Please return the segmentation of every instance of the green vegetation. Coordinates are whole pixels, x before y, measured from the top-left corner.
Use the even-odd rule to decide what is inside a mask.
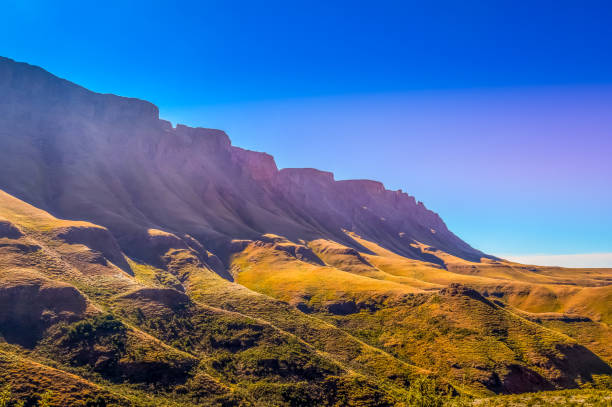
[[[585,306],[585,293],[592,293],[606,305],[605,274],[572,272],[573,279],[600,287],[566,287],[566,278],[546,268],[536,273],[508,263],[470,263],[436,251],[432,253],[445,261],[446,267],[405,258],[353,235],[369,252],[360,252],[328,240],[294,243],[278,236],[247,244],[229,259],[236,283],[222,278],[207,267],[203,258],[176,235],[156,233],[161,252],[151,251],[149,261],[126,259],[129,269],[120,269],[87,243],[90,226],[82,225],[79,244],[57,238],[57,227],[72,227],[7,197],[8,209],[0,210],[18,232],[0,240],[0,323],[0,406],[159,406],[400,406],[523,406],[577,404],[599,406],[610,402],[610,330],[602,304]],[[588,316],[548,312],[552,309],[584,311]],[[533,392],[501,396],[497,393]],[[534,393],[546,389],[567,389]]]
[[[475,400],[472,405],[486,407],[551,407],[555,406],[572,407],[609,407],[612,403],[612,391],[587,389],[589,390],[569,390],[549,391],[512,395],[507,395]]]
[[[71,326],[67,333],[67,340],[72,344],[83,341],[91,341],[96,339],[102,335],[113,335],[113,342],[120,344],[122,338],[125,334],[126,329],[124,325],[111,314],[103,314],[101,315],[97,315],[90,319],[77,322],[77,323]]]
[[[442,407],[451,400],[451,394],[448,389],[444,390],[439,388],[438,384],[433,380],[426,377],[419,377],[412,382],[410,386],[407,398],[407,405],[417,407]]]

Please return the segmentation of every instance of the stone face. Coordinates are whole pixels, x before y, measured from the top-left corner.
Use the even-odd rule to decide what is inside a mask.
[[[285,168],[280,171],[281,182],[299,184],[297,185],[303,186],[311,183],[325,185],[329,185],[334,182],[334,178],[333,173],[310,168]]]
[[[0,57],[0,163],[0,189],[59,217],[86,220],[106,227],[118,241],[122,251],[135,255],[148,244],[147,229],[161,229],[179,236],[189,235],[195,240],[202,259],[215,255],[224,262],[231,251],[232,240],[259,238],[267,232],[293,239],[331,238],[351,246],[357,244],[342,231],[349,230],[406,256],[423,260],[423,254],[410,245],[416,241],[466,259],[479,259],[484,254],[472,248],[449,231],[439,216],[405,193],[386,190],[381,182],[366,180],[335,181],[332,173],[307,168],[278,170],[272,156],[232,146],[227,135],[221,130],[175,126],[158,118],[158,109],[151,103],[136,99],[94,93],[33,66]]]
[[[267,153],[257,152],[236,147],[233,147],[231,151],[232,159],[235,164],[243,168],[244,172],[251,176],[255,180],[261,181],[274,179],[279,172],[273,157]]]
[[[3,90],[2,97],[3,113],[11,113],[16,117],[31,117],[63,113],[81,116],[85,118],[110,122],[117,122],[138,121],[142,123],[150,123],[159,120],[159,111],[157,107],[149,102],[133,98],[127,98],[109,94],[98,94],[63,79],[58,78],[38,67],[22,63],[17,63],[7,58],[0,57],[0,86]]]
[[[225,132],[221,130],[204,128],[194,128],[179,124],[178,124],[174,130],[174,134],[180,137],[184,137],[190,145],[195,145],[202,146],[212,151],[229,151],[231,143],[229,138]]]

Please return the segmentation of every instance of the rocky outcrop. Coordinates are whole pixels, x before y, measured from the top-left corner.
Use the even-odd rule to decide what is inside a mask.
[[[383,184],[381,182],[370,180],[345,180],[341,181],[338,181],[338,186],[340,190],[348,195],[354,196],[359,195],[366,196],[370,196],[383,193],[386,191]]]
[[[307,188],[331,186],[334,181],[334,177],[333,173],[310,168],[286,168],[279,171],[279,185],[286,187],[292,187],[296,186],[302,188]]]
[[[363,310],[367,310],[368,312],[372,312],[378,309],[378,304],[374,301],[362,301],[356,302],[353,300],[349,300],[345,301],[338,301],[330,302],[324,305],[324,309],[326,309],[329,313],[337,315],[347,315],[357,313]]]
[[[23,119],[28,118],[37,122],[45,116],[49,117],[66,115],[73,116],[80,116],[86,119],[122,124],[133,123],[139,124],[156,122],[159,117],[159,111],[157,107],[149,102],[133,98],[120,97],[115,95],[94,93],[78,85],[52,75],[38,67],[23,63],[16,63],[8,58],[0,57],[0,86],[3,90],[3,97],[1,101],[3,113],[10,113],[5,119]]]
[[[173,132],[171,131],[174,137],[181,138],[183,142],[192,146],[197,146],[202,151],[229,151],[231,143],[229,138],[225,132],[221,130],[204,128],[193,128],[180,124],[178,124]]]
[[[441,218],[411,196],[401,191],[388,191],[381,182],[367,180],[347,180],[335,181],[332,173],[311,169],[284,169],[279,172],[277,189],[282,197],[290,202],[292,207],[297,209],[318,228],[323,229],[336,240],[350,246],[356,245],[338,232],[344,229],[352,231],[369,240],[373,240],[385,247],[408,257],[428,261],[440,262],[433,257],[414,249],[410,244],[418,241],[465,259],[477,261],[487,256],[472,248],[448,230]]]
[[[277,175],[278,169],[273,157],[268,154],[244,149],[237,147],[233,147],[231,151],[232,159],[235,164],[242,168],[245,173],[257,181],[268,181],[273,180]]]

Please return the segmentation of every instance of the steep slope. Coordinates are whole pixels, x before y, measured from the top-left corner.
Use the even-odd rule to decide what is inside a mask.
[[[32,66],[0,57],[0,361],[8,369],[0,373],[0,385],[9,384],[20,399],[51,390],[54,404],[95,402],[95,398],[122,405],[246,405],[407,406],[424,375],[433,379],[440,393],[486,395],[577,387],[599,375],[612,375],[610,338],[612,278],[611,269],[569,269],[520,265],[480,253],[449,231],[439,216],[402,191],[388,191],[379,182],[364,180],[335,181],[332,173],[311,169],[278,169],[271,155],[233,147],[224,131],[171,125],[158,117],[157,107],[145,101],[94,93]],[[49,383],[60,374],[70,374],[55,387]],[[36,379],[26,385],[22,376],[29,374]],[[66,398],[56,393],[71,385]]]
[[[0,193],[0,208],[3,230],[0,247],[0,331],[0,349],[12,356],[44,365],[39,383],[47,383],[51,367],[76,374],[98,387],[108,381],[123,386],[117,396],[107,394],[99,397],[123,397],[131,401],[150,385],[157,390],[146,399],[156,403],[175,397],[178,406],[206,402],[212,405],[230,403],[270,403],[284,405],[303,399],[307,405],[335,405],[342,394],[352,394],[359,388],[359,401],[368,400],[365,405],[400,405],[407,397],[407,389],[414,375],[432,374],[471,393],[514,392],[575,386],[576,381],[612,372],[609,366],[588,349],[567,337],[530,322],[532,318],[506,311],[461,285],[437,290],[416,274],[411,278],[396,278],[375,266],[379,258],[402,259],[411,263],[404,272],[450,273],[439,266],[407,259],[352,235],[373,254],[361,253],[335,242],[312,241],[309,245],[295,244],[280,236],[266,235],[262,240],[233,242],[240,247],[231,258],[231,270],[239,283],[268,295],[258,294],[220,277],[201,262],[198,253],[167,232],[151,231],[151,236],[163,238],[158,267],[126,259],[129,269],[124,271],[106,258],[124,255],[89,243],[88,230],[96,236],[109,232],[97,225],[59,220],[7,194]],[[22,387],[14,377],[0,375],[0,381],[10,383],[18,396],[20,390],[41,394],[54,387]],[[67,243],[60,232],[77,226],[82,242]],[[363,272],[366,267],[377,272]]]
[[[97,94],[54,76],[39,68],[0,57],[0,162],[4,163],[0,177],[0,188],[36,206],[63,218],[86,220],[106,227],[116,236],[124,252],[139,258],[145,255],[148,229],[166,230],[181,236],[189,234],[224,261],[228,257],[230,239],[254,239],[268,232],[294,239],[331,238],[352,246],[358,245],[340,231],[346,228],[399,253],[417,259],[438,260],[410,246],[415,240],[463,258],[477,261],[484,255],[473,249],[450,232],[438,216],[401,191],[387,191],[379,182],[360,180],[335,182],[332,174],[310,169],[285,169],[278,172],[272,156],[231,146],[229,139],[223,131],[182,126],[172,128],[168,122],[159,119],[157,107],[147,102],[110,95]]]
[[[224,280],[200,262],[196,251],[169,249],[165,256],[171,259],[163,269],[135,262],[118,252],[109,251],[90,243],[88,232],[96,236],[108,230],[96,225],[58,219],[0,191],[0,217],[3,227],[0,237],[0,355],[12,364],[0,373],[0,385],[9,384],[16,397],[28,397],[48,391],[57,392],[60,387],[48,385],[55,375],[67,372],[80,377],[94,390],[73,394],[76,399],[101,397],[109,402],[117,399],[131,405],[289,405],[305,398],[312,405],[335,405],[341,395],[354,394],[372,405],[388,406],[397,403],[410,376],[419,370],[384,353],[370,348],[336,328],[328,327],[328,337],[321,337],[313,344],[264,320],[209,306],[189,285],[199,278]],[[365,356],[364,361],[349,367],[350,360],[342,355],[334,337],[343,337],[342,346],[350,346],[352,354]],[[81,242],[67,242],[57,230],[78,227]],[[121,256],[130,268],[124,271],[109,260],[106,256]],[[317,330],[318,321],[301,321],[307,331]],[[26,387],[21,381],[30,370],[36,379]],[[233,298],[222,289],[213,294],[218,298]],[[394,389],[395,395],[384,393],[381,388]],[[375,372],[374,381],[364,374]],[[62,400],[57,393],[52,400]],[[32,363],[40,367],[32,371]]]
[[[495,304],[473,289],[452,280],[461,281],[462,275],[426,264],[398,267],[404,275],[395,276],[373,266],[391,260],[415,262],[384,250],[372,243],[352,235],[377,255],[361,254],[347,247],[341,248],[338,243],[312,242],[327,261],[335,263],[335,267],[292,257],[287,249],[292,243],[275,238],[273,243],[253,242],[231,259],[236,281],[252,289],[280,299],[337,326],[368,343],[405,361],[431,370],[455,383],[462,381],[475,389],[507,393],[538,390],[572,386],[576,381],[594,374],[610,374],[612,370],[606,362],[581,345],[562,334],[541,328],[523,315],[507,311],[504,304]],[[472,281],[481,284],[491,281],[503,284],[504,280],[472,277]],[[440,283],[440,291],[426,285],[429,278]],[[506,280],[506,284],[513,285],[512,280]]]

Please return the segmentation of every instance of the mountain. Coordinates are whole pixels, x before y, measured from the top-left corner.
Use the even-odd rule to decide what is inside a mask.
[[[52,405],[283,405],[376,406],[409,405],[422,380],[449,394],[482,397],[496,394],[574,388],[585,382],[602,383],[612,372],[612,269],[568,269],[522,265],[481,253],[450,232],[440,217],[405,192],[386,190],[380,182],[365,180],[335,181],[333,174],[313,169],[278,169],[272,156],[233,146],[224,131],[173,125],[159,118],[158,108],[146,101],[92,92],[31,65],[0,57],[0,365],[0,384],[11,385],[11,395],[32,404],[46,396]]]
[[[2,59],[0,63],[0,87],[3,97],[0,112],[2,135],[1,159],[7,170],[0,175],[0,188],[34,205],[64,218],[86,219],[109,228],[127,254],[140,255],[148,243],[147,230],[154,228],[191,236],[220,257],[226,259],[233,239],[256,239],[268,232],[294,239],[330,238],[358,247],[341,229],[350,230],[408,257],[423,260],[436,260],[410,246],[414,239],[462,258],[477,260],[484,255],[473,249],[450,232],[438,215],[428,210],[412,197],[399,191],[388,191],[378,182],[363,180],[335,181],[332,174],[312,169],[278,169],[272,156],[232,146],[227,135],[223,131],[177,125],[174,129],[169,123],[158,118],[158,109],[147,101],[97,94],[51,75],[39,68]]]

